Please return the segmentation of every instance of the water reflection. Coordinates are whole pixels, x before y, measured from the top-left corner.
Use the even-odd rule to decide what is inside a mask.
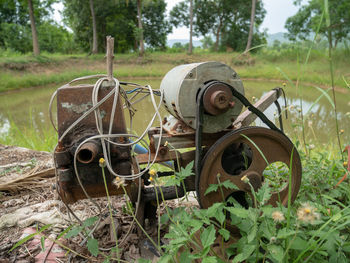
[[[0,138],[10,133],[14,125],[21,130],[32,128],[40,132],[52,133],[54,137],[54,131],[50,124],[48,112],[48,105],[51,95],[58,86],[57,84],[43,88],[29,89],[0,94]],[[333,108],[327,98],[323,97],[316,103],[315,102],[321,94],[317,89],[310,87],[303,87],[303,98],[302,102],[304,115],[305,133],[308,141],[313,144],[334,143],[336,134]],[[285,88],[288,105],[288,120],[283,116],[286,132],[293,139],[300,139],[301,134],[300,123],[300,105],[296,89],[287,87]],[[337,93],[337,103],[338,111],[339,129],[345,130],[341,138],[343,143],[350,143],[350,106],[349,104],[350,96],[349,92],[345,94],[341,93]],[[133,123],[133,130],[140,134],[146,127],[153,115],[154,110],[149,97],[134,105],[136,112]],[[277,86],[276,83],[247,81],[244,81],[246,95],[251,101],[253,96],[259,98],[267,91]],[[276,114],[276,107],[273,105],[266,110],[267,116],[278,124],[278,120]],[[154,88],[159,88],[160,80],[132,80],[141,84],[149,84]],[[162,116],[168,115],[162,106],[161,111]],[[255,125],[262,125],[261,121],[257,120]],[[284,100],[280,98],[280,104],[284,106]],[[128,114],[126,114],[126,119],[128,124]],[[158,119],[154,125],[158,125]]]

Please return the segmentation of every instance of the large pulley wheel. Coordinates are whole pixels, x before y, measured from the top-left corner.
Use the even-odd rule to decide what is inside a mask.
[[[268,183],[271,188],[272,195],[268,203],[274,206],[279,202],[284,205],[288,204],[289,175],[291,174],[291,201],[294,201],[300,188],[302,171],[300,159],[298,152],[292,142],[283,133],[262,127],[246,127],[226,134],[210,147],[203,160],[201,172],[198,179],[197,195],[199,203],[202,208],[208,208],[214,203],[226,201],[231,197],[246,208],[253,197],[251,190],[252,186],[256,192],[264,183]],[[211,184],[217,184],[222,183],[227,180],[235,184],[239,190],[222,187],[216,191],[205,194],[206,191]],[[248,179],[251,186],[247,183]]]

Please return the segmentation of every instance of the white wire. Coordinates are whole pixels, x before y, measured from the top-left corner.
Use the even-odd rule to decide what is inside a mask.
[[[108,80],[105,75],[93,75],[75,79],[61,87],[71,87],[70,84],[79,81],[100,77],[95,84],[92,93],[92,107],[70,125],[59,138],[60,143],[68,133],[80,122],[87,117],[90,113],[94,112],[96,124],[96,128],[99,134],[85,139],[77,148],[74,154],[74,169],[77,180],[87,198],[96,205],[101,215],[101,207],[90,197],[80,179],[77,164],[77,154],[84,143],[85,143],[91,140],[100,139],[106,165],[110,173],[115,176],[121,177],[127,180],[132,180],[139,179],[139,183],[137,205],[135,213],[137,213],[141,195],[141,176],[148,171],[150,167],[154,164],[157,158],[161,142],[161,140],[158,141],[154,158],[151,163],[151,151],[147,145],[148,161],[145,169],[135,174],[125,175],[120,175],[115,172],[111,166],[110,149],[110,143],[122,147],[126,147],[134,145],[141,141],[146,142],[143,138],[152,126],[157,116],[159,118],[160,128],[160,136],[162,136],[162,120],[159,111],[163,98],[163,94],[160,90],[160,101],[158,107],[154,98],[154,92],[150,85],[143,87],[139,85],[142,89],[148,89],[155,112],[146,128],[141,136],[130,134],[112,134],[114,119],[120,92],[120,84],[117,79],[113,78],[114,84],[114,89],[111,91],[99,101],[98,100],[99,89],[104,81]],[[114,94],[113,103],[111,111],[110,121],[108,130],[108,134],[104,134],[103,123],[99,107]],[[50,99],[49,108],[50,120],[55,130],[59,132],[52,118],[52,104],[57,95],[57,91],[55,91]],[[130,143],[119,143],[112,141],[113,138],[117,138],[119,137],[134,137],[138,139]],[[126,104],[130,111],[131,104],[138,102],[136,101],[132,103],[128,100],[125,90],[121,89],[123,94],[125,95]],[[99,224],[100,220],[99,220],[92,229],[90,233],[91,235],[93,233]],[[71,212],[81,223],[81,221],[68,206],[66,203],[69,212]],[[133,221],[127,233],[128,234],[133,226],[134,221]],[[138,84],[130,83],[134,86]],[[85,242],[88,237],[82,241]],[[127,238],[125,236],[122,242]],[[58,179],[56,172],[56,180]],[[132,124],[132,119],[129,123]]]
[[[71,81],[69,84],[79,81],[85,80],[98,77],[103,77],[98,79],[94,86],[92,93],[92,107],[70,125],[59,138],[61,142],[67,134],[77,125],[90,114],[94,112],[97,130],[99,134],[89,138],[80,143],[74,154],[74,166],[77,179],[83,188],[83,186],[78,175],[78,171],[76,163],[77,153],[83,144],[94,139],[100,139],[104,158],[106,162],[107,168],[111,174],[128,180],[133,180],[143,175],[155,162],[157,158],[161,142],[161,140],[158,141],[154,158],[150,163],[150,151],[148,148],[149,159],[145,169],[143,171],[136,174],[124,175],[117,174],[112,168],[110,154],[110,144],[113,144],[122,147],[132,146],[140,142],[152,126],[157,116],[159,118],[160,128],[160,136],[162,136],[162,119],[159,112],[163,97],[163,93],[161,92],[160,101],[158,105],[156,103],[153,89],[148,85],[143,88],[148,89],[155,112],[143,133],[139,136],[131,134],[112,134],[115,113],[117,106],[120,90],[119,81],[113,77],[114,85],[114,89],[111,91],[98,102],[98,96],[101,85],[104,81],[108,80],[106,75],[93,75],[91,76],[82,77]],[[104,134],[103,123],[99,107],[101,105],[109,98],[114,95],[109,126],[107,134]],[[129,143],[117,143],[110,140],[117,137],[134,137],[138,139]],[[51,110],[53,99],[56,97],[57,93],[56,91],[51,98],[50,103],[50,116],[52,116]],[[51,118],[50,119],[55,129],[57,130]],[[84,191],[85,195],[89,196],[86,191]],[[65,85],[61,87],[68,86]]]

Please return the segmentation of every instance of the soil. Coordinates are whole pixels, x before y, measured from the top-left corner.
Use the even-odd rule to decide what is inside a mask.
[[[55,178],[49,178],[29,183],[15,190],[0,192],[0,262],[88,262],[93,261],[102,262],[104,258],[101,254],[97,258],[91,256],[82,237],[78,235],[68,239],[63,236],[60,240],[61,248],[56,248],[57,244],[52,243],[48,238],[54,239],[71,225],[77,225],[77,220],[69,217],[67,208],[58,198],[54,188]],[[120,196],[110,198],[114,213],[113,217],[120,246],[120,257],[127,262],[132,262],[141,257],[156,261],[156,256],[149,241],[138,234],[136,224],[132,224],[133,218],[125,212],[126,199]],[[35,151],[19,147],[0,145],[0,185],[11,181],[25,175],[38,172],[53,166],[52,155],[46,152]],[[100,251],[106,255],[110,254],[110,249],[115,246],[107,202],[105,198],[97,198],[96,201],[101,209],[101,214],[96,206],[88,200],[81,200],[69,207],[81,220],[96,216],[101,220],[99,225],[92,235],[98,240]],[[47,230],[43,231],[42,236],[46,237],[45,245],[45,251],[42,251],[40,243],[41,235],[37,235],[33,238],[9,252],[16,243],[30,233],[34,233],[48,223],[53,223]],[[150,236],[155,237],[157,232],[156,224],[146,224],[145,229]],[[84,257],[75,256],[71,253],[66,255],[67,248],[77,252]],[[170,201],[167,206],[176,206],[176,202]],[[165,225],[161,237],[167,231]],[[63,245],[65,249],[61,250]]]

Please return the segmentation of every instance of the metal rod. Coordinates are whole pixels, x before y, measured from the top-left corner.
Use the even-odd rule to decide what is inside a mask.
[[[106,49],[107,65],[107,76],[109,81],[112,81],[113,79],[113,68],[114,50],[114,38],[110,36],[107,36],[106,39],[107,45]]]

